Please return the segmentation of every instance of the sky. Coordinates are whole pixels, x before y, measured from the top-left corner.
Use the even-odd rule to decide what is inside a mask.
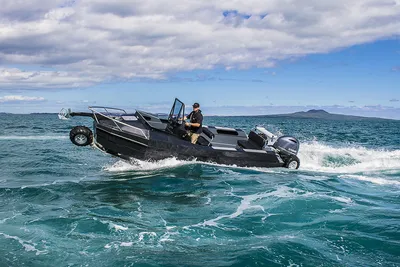
[[[318,108],[335,113],[400,119],[400,0],[346,0],[328,1],[306,0],[223,0],[215,1],[193,0],[114,0],[67,0],[20,0],[0,2],[0,112],[24,113],[39,112],[57,112],[63,107],[83,111],[92,105],[121,107],[131,111],[138,109],[154,112],[168,112],[176,96],[188,105],[198,101],[205,115],[253,115],[286,113]]]

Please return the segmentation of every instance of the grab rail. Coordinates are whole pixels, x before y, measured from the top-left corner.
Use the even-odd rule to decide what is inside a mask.
[[[129,127],[138,131],[148,140],[150,139],[150,138],[142,129],[117,120],[118,119],[113,118],[111,113],[107,110],[116,110],[121,111],[125,114],[127,114],[127,113],[124,109],[108,107],[98,106],[92,106],[88,108],[93,112],[93,115],[98,124],[99,122],[97,115],[99,115],[108,119],[112,121],[119,130],[119,131],[124,132],[118,124]],[[106,116],[105,114],[95,109],[104,109],[107,114]],[[116,116],[120,117],[123,115],[117,115]]]
[[[126,114],[128,113],[123,109],[110,107],[100,106],[89,106],[89,108],[88,106],[89,110],[94,111],[96,109],[103,109],[109,114],[111,113],[107,110],[109,109],[112,110],[116,110],[124,112]]]

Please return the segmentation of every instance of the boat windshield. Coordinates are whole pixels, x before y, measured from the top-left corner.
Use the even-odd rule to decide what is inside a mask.
[[[171,121],[179,123],[180,120],[181,122],[184,116],[184,108],[185,106],[183,102],[176,98],[171,110],[168,120]]]

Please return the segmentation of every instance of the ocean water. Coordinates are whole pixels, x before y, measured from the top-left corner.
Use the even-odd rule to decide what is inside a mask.
[[[333,121],[302,119],[268,119],[260,117],[205,117],[206,124],[239,127],[248,130],[257,124],[262,124],[275,133],[294,135],[302,141],[299,156],[301,163],[300,170],[249,168],[242,168],[197,162],[184,162],[172,158],[157,162],[123,161],[95,149],[75,147],[69,140],[68,133],[73,126],[83,124],[90,126],[92,122],[84,117],[62,122],[54,115],[0,115],[0,266],[292,266],[400,266],[400,121]]]

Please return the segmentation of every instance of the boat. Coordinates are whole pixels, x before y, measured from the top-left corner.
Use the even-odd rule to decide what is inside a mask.
[[[203,126],[201,134],[196,144],[192,144],[188,138],[183,119],[185,115],[185,104],[176,97],[169,114],[156,114],[137,110],[133,113],[128,113],[123,109],[99,106],[88,107],[91,112],[74,112],[64,109],[58,115],[60,119],[68,119],[78,116],[91,117],[93,121],[93,131],[85,126],[75,126],[70,132],[70,139],[76,146],[86,146],[91,145],[117,157],[128,160],[135,159],[153,161],[174,157],[180,160],[192,160],[244,167],[285,167],[291,169],[299,169],[300,161],[297,156],[300,145],[298,140],[291,136],[276,136],[261,126],[257,126],[248,133],[241,129],[213,126]]]

